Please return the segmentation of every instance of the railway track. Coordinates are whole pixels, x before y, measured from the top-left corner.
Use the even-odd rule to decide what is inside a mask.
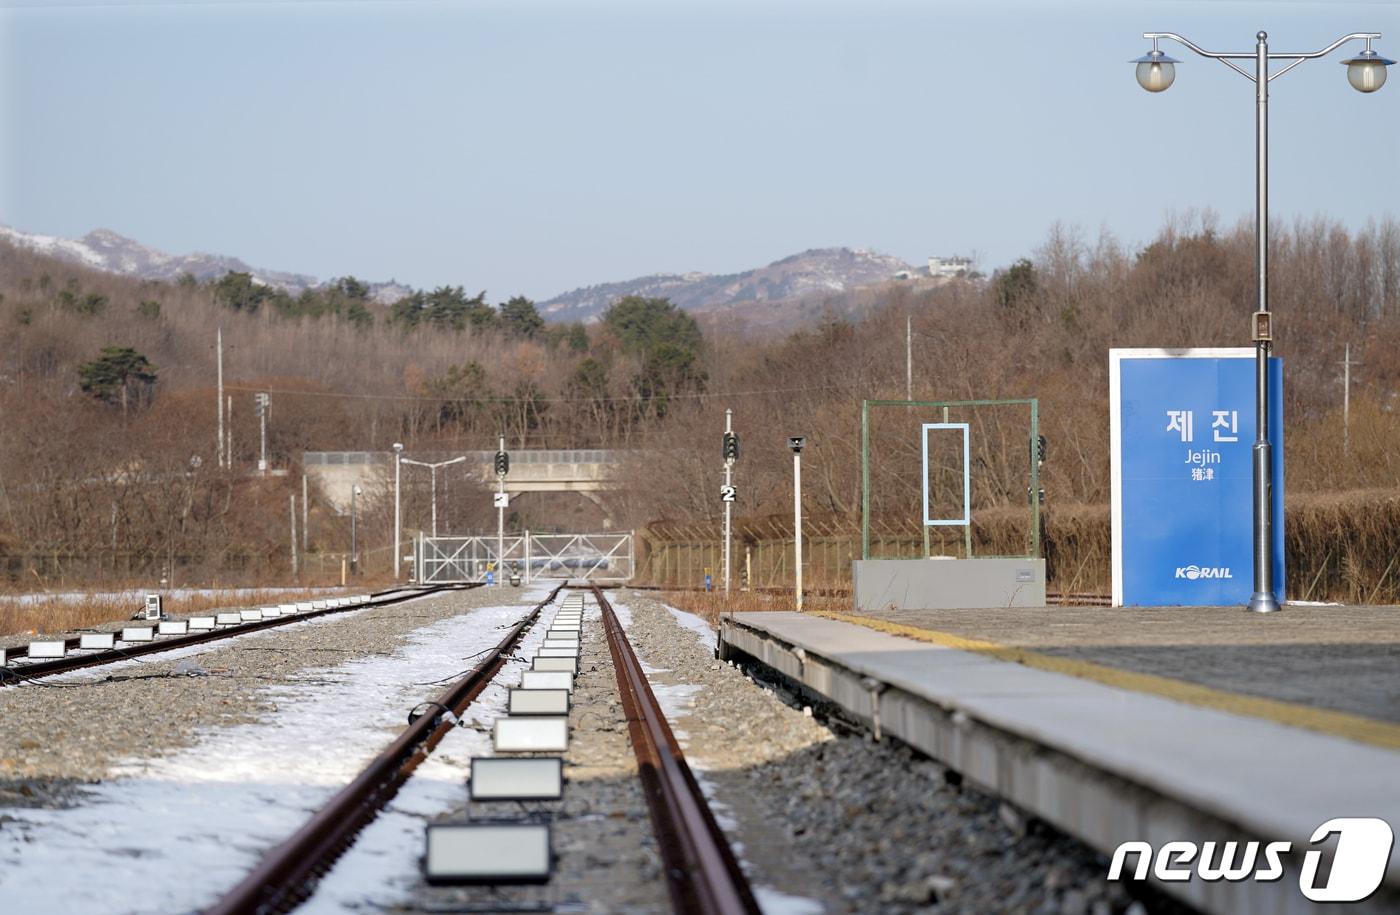
[[[168,624],[129,626],[120,633],[99,633],[54,640],[0,651],[0,687],[11,686],[62,673],[127,660],[144,655],[213,642],[298,622],[356,610],[386,606],[441,592],[479,587],[479,583],[390,590],[361,597],[336,598],[303,602],[238,613],[238,622],[232,622],[233,613],[220,613],[212,616],[175,622],[174,632],[162,632]],[[35,644],[43,645],[56,657],[34,658],[31,652]],[[141,641],[126,641],[119,636],[140,632]],[[208,628],[196,629],[190,625],[195,619]],[[104,647],[92,648],[94,634]],[[264,615],[268,610],[275,610],[276,615]]]
[[[211,915],[263,915],[289,911],[313,895],[320,880],[458,722],[479,695],[501,671],[531,627],[565,587],[563,583],[517,621],[471,670],[451,684],[439,697],[418,707],[430,710],[416,718],[379,755],[284,842],[271,850],[245,878],[207,911]],[[642,784],[675,912],[686,915],[759,912],[747,881],[684,757],[621,625],[600,588],[589,588],[599,606]]]
[[[590,589],[599,605],[651,817],[663,859],[669,892],[675,912],[687,915],[720,915],[724,913],[755,913],[759,911],[751,889],[688,764],[617,617],[600,587]]]

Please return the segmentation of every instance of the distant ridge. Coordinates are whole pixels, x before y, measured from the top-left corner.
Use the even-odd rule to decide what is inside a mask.
[[[585,320],[595,317],[626,295],[668,298],[682,309],[700,311],[739,303],[789,301],[823,293],[842,293],[858,287],[891,281],[898,272],[914,269],[898,258],[866,250],[840,247],[812,249],[776,261],[766,266],[734,274],[718,275],[694,272],[683,274],[658,274],[575,289],[540,303],[540,314],[553,321]]]
[[[17,246],[102,271],[148,280],[173,281],[187,273],[202,282],[218,278],[231,271],[251,273],[255,281],[295,294],[324,285],[313,276],[255,268],[235,257],[202,253],[172,255],[149,247],[109,229],[97,229],[77,239],[31,233],[0,225],[0,238]],[[411,293],[411,288],[392,282],[370,284],[371,298],[382,303],[391,303]]]

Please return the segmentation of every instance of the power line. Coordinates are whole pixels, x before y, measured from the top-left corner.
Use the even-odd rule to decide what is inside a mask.
[[[637,397],[546,397],[538,398],[489,396],[472,398],[468,397],[381,394],[281,389],[264,386],[250,386],[225,384],[225,390],[248,392],[265,392],[288,396],[300,396],[440,404],[461,401],[471,401],[485,405],[552,404],[631,403],[640,402]],[[697,400],[715,397],[737,398],[784,394],[823,392],[829,390],[828,386],[762,389],[743,391],[709,391],[666,393],[664,400],[691,399]]]

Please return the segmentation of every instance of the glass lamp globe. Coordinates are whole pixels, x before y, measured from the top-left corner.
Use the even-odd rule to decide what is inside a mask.
[[[1383,86],[1386,81],[1388,73],[1387,68],[1396,62],[1384,57],[1369,49],[1343,62],[1347,67],[1348,82],[1357,90],[1364,93],[1374,92]]]
[[[1147,91],[1155,93],[1164,91],[1172,85],[1175,77],[1174,65],[1177,61],[1158,50],[1153,51],[1131,62],[1136,64],[1136,79],[1140,86]]]

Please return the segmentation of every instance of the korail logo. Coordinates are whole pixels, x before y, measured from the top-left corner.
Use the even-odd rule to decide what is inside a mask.
[[[1286,875],[1283,856],[1292,850],[1292,842],[1213,842],[1171,841],[1154,850],[1148,842],[1131,841],[1120,844],[1113,854],[1108,875],[1110,881],[1121,880],[1130,855],[1137,855],[1128,879],[1140,881],[1152,876],[1164,882],[1183,882],[1196,878],[1208,882],[1277,881]],[[1377,818],[1334,818],[1317,827],[1308,843],[1316,846],[1334,836],[1338,837],[1329,872],[1319,885],[1318,875],[1324,852],[1319,848],[1309,848],[1304,855],[1298,879],[1299,892],[1312,902],[1350,903],[1363,901],[1376,891],[1384,878],[1395,838],[1388,822]]]
[[[1175,571],[1175,578],[1180,579],[1196,580],[1201,579],[1233,579],[1232,570],[1228,567],[1203,567],[1192,564],[1184,567],[1178,567]]]

